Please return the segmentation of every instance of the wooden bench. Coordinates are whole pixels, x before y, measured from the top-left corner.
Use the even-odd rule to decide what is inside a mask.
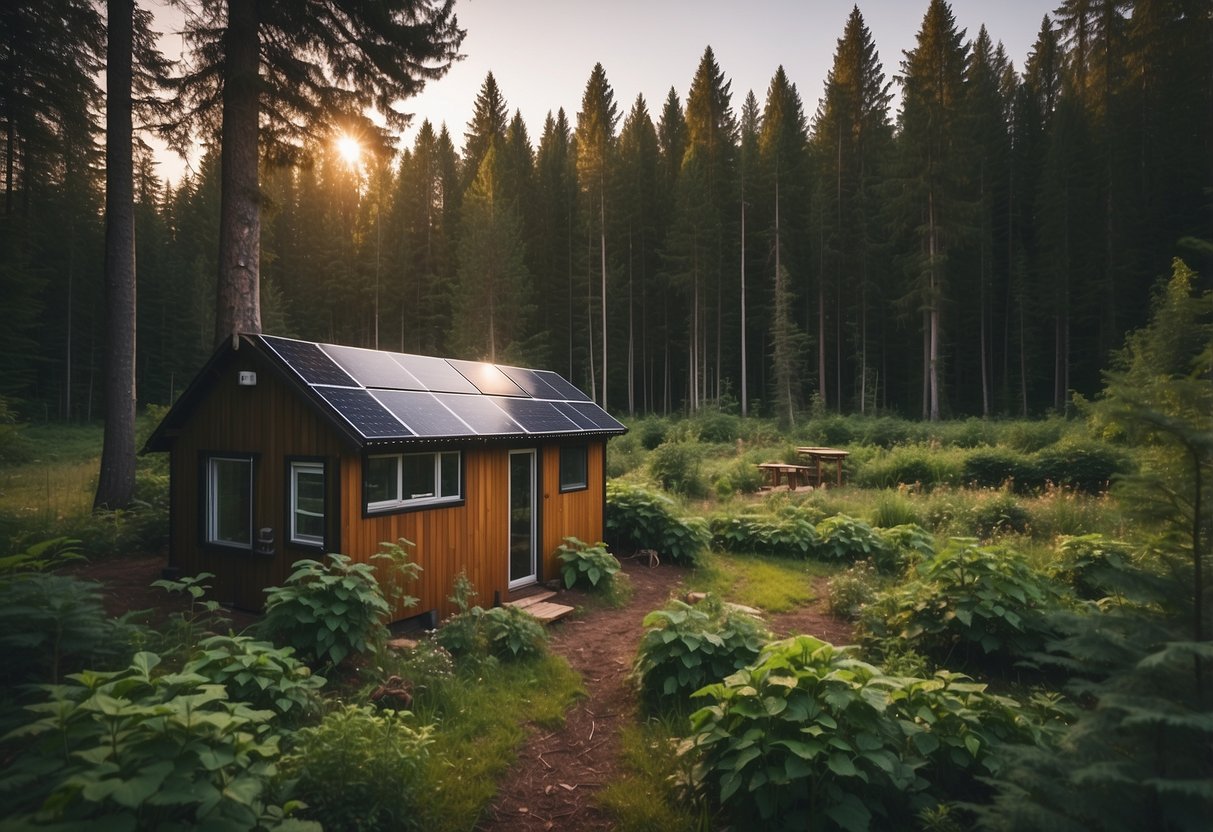
[[[764,476],[764,488],[776,488],[782,484],[787,486],[791,491],[802,486],[811,485],[810,478],[812,474],[812,469],[806,465],[771,462],[756,464]]]
[[[849,452],[841,449],[814,447],[797,447],[797,454],[810,462],[812,471],[810,475],[814,485],[823,486],[827,484],[828,466],[823,471],[823,463],[826,467],[832,462],[835,466],[834,484],[840,487],[843,483],[842,465]]]

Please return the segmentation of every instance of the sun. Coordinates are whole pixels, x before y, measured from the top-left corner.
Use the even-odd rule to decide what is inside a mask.
[[[339,155],[345,163],[351,167],[355,167],[359,164],[362,153],[362,148],[360,142],[355,138],[347,134],[341,134],[336,141],[336,148]]]

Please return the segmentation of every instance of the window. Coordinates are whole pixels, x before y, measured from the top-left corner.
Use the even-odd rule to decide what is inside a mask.
[[[380,511],[460,501],[462,497],[461,468],[461,452],[451,452],[374,456],[367,458],[365,465],[364,495],[367,511]]]
[[[323,462],[290,462],[290,542],[314,546],[323,546],[325,533],[325,475]]]
[[[587,447],[583,445],[562,447],[560,451],[560,492],[583,489],[588,488],[587,463]]]
[[[252,490],[253,460],[248,458],[214,456],[207,459],[206,470],[206,541],[211,543],[248,549],[252,549]]]

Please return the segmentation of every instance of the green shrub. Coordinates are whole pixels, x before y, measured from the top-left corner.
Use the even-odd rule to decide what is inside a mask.
[[[922,445],[899,446],[872,458],[857,471],[854,478],[859,485],[870,488],[894,488],[899,485],[918,486],[929,488],[956,483],[961,477],[962,453],[955,451],[946,451],[936,447]]]
[[[384,620],[391,610],[370,564],[353,563],[346,555],[329,554],[327,564],[309,559],[299,560],[284,586],[269,588],[265,614],[258,627],[259,633],[272,642],[293,647],[298,655],[311,664],[336,666],[349,655],[369,652],[381,647],[387,632]],[[411,575],[419,568],[413,563],[403,566]]]
[[[423,829],[419,808],[429,796],[423,788],[422,776],[433,740],[431,725],[413,726],[412,713],[350,704],[329,712],[317,726],[299,729],[293,749],[282,760],[283,777],[294,782],[293,791],[307,802],[302,815],[320,822],[326,830]]]
[[[1018,420],[1007,425],[1002,432],[1002,443],[1015,450],[1025,453],[1033,453],[1059,441],[1066,429],[1067,424],[1063,419],[1054,417],[1044,420]]]
[[[729,463],[718,476],[714,483],[713,489],[719,498],[725,499],[734,494],[753,494],[761,489],[763,482],[762,473],[754,463],[743,457]]]
[[[1040,480],[1037,467],[1033,460],[1024,454],[1007,448],[983,448],[970,452],[964,459],[962,479],[966,485],[981,488],[1002,488],[1005,484],[1022,491],[1031,488]]]
[[[827,415],[813,417],[797,432],[799,437],[812,445],[824,447],[836,447],[849,444],[855,439],[854,425],[856,420],[851,417],[836,415]]]
[[[542,654],[547,641],[547,634],[542,623],[523,608],[507,605],[492,608],[484,612],[480,619],[490,653],[500,659],[516,659],[529,658]]]
[[[267,711],[252,710],[247,704],[229,700],[226,689],[194,674],[158,674],[159,657],[149,652],[136,653],[129,668],[115,672],[86,671],[69,677],[70,683],[47,687],[47,701],[27,707],[32,720],[6,738],[25,745],[0,774],[0,791],[11,828],[27,828],[43,823],[61,828],[136,829],[233,829],[276,828],[284,817],[284,809],[267,801],[280,746]]]
[[[667,705],[679,706],[687,701],[692,693],[709,683],[720,680],[754,660],[769,635],[760,621],[719,602],[714,596],[710,595],[694,607],[675,599],[664,609],[653,611],[644,618],[643,625],[646,629],[639,646],[634,672],[643,698],[651,708]]]
[[[609,592],[620,567],[618,560],[606,548],[606,543],[599,542],[591,546],[574,537],[566,537],[558,548],[562,574],[566,588],[588,584],[589,588]]]
[[[972,531],[980,538],[984,540],[1007,534],[1026,534],[1030,527],[1030,513],[1009,493],[1000,493],[995,496],[982,500],[975,505],[971,514]]]
[[[829,579],[826,586],[828,610],[834,615],[849,619],[856,619],[863,608],[874,600],[879,590],[875,564],[870,560],[861,560]]]
[[[843,514],[839,514],[824,519],[817,524],[816,528],[819,539],[815,549],[816,556],[825,561],[849,563],[871,558],[882,571],[891,571],[898,566],[895,552],[886,545],[884,538],[864,522]]]
[[[966,796],[974,778],[988,774],[998,764],[991,752],[999,742],[1039,742],[1043,731],[1015,701],[993,696],[964,676],[942,672],[929,679],[893,677],[837,648],[807,635],[769,644],[753,664],[698,693],[712,703],[692,714],[692,733],[679,750],[699,763],[693,770],[694,784],[710,790],[731,818],[746,825],[783,830],[901,828],[908,817],[951,796]]]
[[[654,549],[664,558],[677,563],[694,565],[699,554],[708,544],[710,537],[706,523],[698,518],[680,519],[673,514],[673,501],[664,495],[639,487],[611,480],[607,485],[606,537],[614,551],[627,552],[647,548]]]
[[[1045,615],[1058,607],[1064,596],[1047,576],[1035,572],[1021,555],[1004,549],[980,548],[972,539],[953,539],[939,554],[917,566],[917,577],[891,590],[863,612],[862,627],[870,637],[900,639],[942,663],[977,661],[984,657],[1015,658],[1042,650],[1046,641],[1053,635]]]
[[[646,456],[639,439],[632,431],[625,435],[613,438],[607,445],[606,456],[606,464],[607,476],[611,478],[621,477],[641,467]]]
[[[28,573],[6,576],[0,583],[0,653],[3,657],[4,688],[39,682],[57,683],[68,673],[88,666],[99,667],[126,662],[132,652],[131,645],[137,630],[124,619],[113,619],[106,612],[102,603],[101,584],[58,574]]]
[[[888,449],[895,446],[907,444],[910,438],[909,424],[904,420],[887,417],[879,417],[866,421],[862,428],[861,441],[866,444]]]
[[[1061,442],[1043,449],[1036,454],[1036,465],[1041,486],[1050,483],[1094,494],[1106,491],[1114,477],[1127,473],[1132,469],[1129,461],[1123,453],[1110,445],[1096,442],[1071,440]]]
[[[707,491],[701,472],[702,451],[699,445],[688,442],[666,442],[654,450],[649,456],[648,465],[651,475],[665,491],[693,497],[704,497]]]
[[[915,524],[902,524],[888,528],[876,530],[883,540],[886,547],[892,552],[894,560],[899,568],[915,565],[935,556],[935,538],[930,532]]]
[[[246,702],[253,708],[268,711],[297,722],[315,711],[320,703],[320,691],[326,681],[323,677],[312,674],[308,667],[294,658],[292,648],[278,648],[269,643],[241,635],[215,635],[201,641],[198,653],[183,667],[183,673],[200,675],[208,682],[225,686],[230,700]]]
[[[666,441],[669,424],[667,420],[657,417],[650,417],[641,421],[634,429],[638,435],[642,446],[647,450],[651,451],[655,449]]]
[[[698,416],[694,419],[700,441],[707,443],[733,443],[740,437],[741,429],[741,421],[740,417],[718,412],[709,412]]]
[[[712,534],[713,543],[718,549],[741,553],[803,558],[808,557],[815,549],[820,539],[815,526],[803,513],[793,509],[785,509],[777,516],[727,516],[712,518],[709,524]]]
[[[21,463],[31,460],[34,454],[31,444],[23,434],[24,424],[19,423],[17,414],[10,404],[7,398],[0,396],[0,463],[11,464]]]
[[[1058,547],[1061,558],[1053,570],[1053,576],[1071,587],[1078,597],[1090,600],[1097,600],[1106,596],[1123,592],[1134,584],[1134,574],[1138,571],[1134,561],[1133,547],[1128,543],[1108,539],[1098,533],[1064,538]]]

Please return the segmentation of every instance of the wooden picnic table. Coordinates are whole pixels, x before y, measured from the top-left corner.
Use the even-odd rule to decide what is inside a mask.
[[[781,482],[793,490],[802,485],[808,485],[812,470],[809,466],[776,462],[757,463],[758,468],[763,472],[765,479],[765,487],[771,488],[779,486]]]
[[[817,447],[797,447],[797,455],[803,457],[812,462],[814,484],[819,486],[826,485],[823,472],[823,463],[827,465],[831,462],[835,463],[836,468],[835,485],[842,486],[842,463],[850,452],[840,449]]]

